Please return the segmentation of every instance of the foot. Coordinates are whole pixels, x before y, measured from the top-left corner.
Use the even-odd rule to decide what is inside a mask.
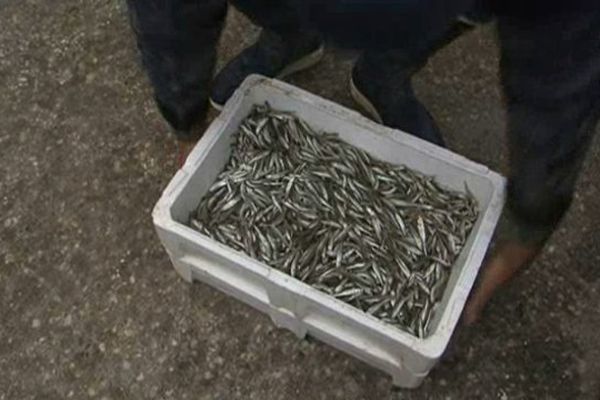
[[[322,58],[324,50],[323,44],[318,35],[310,33],[299,34],[292,36],[281,36],[269,31],[263,31],[256,43],[243,51],[226,65],[214,80],[210,101],[212,106],[219,110],[247,77],[252,74],[259,74],[273,78],[281,78],[308,68],[316,64]]]
[[[380,123],[403,131],[440,146],[444,146],[444,142],[441,134],[432,118],[428,112],[415,96],[410,83],[410,72],[404,71],[400,65],[395,66],[393,60],[384,59],[380,60],[368,59],[363,55],[358,60],[353,70],[350,85],[353,98],[369,117]]]
[[[466,325],[470,325],[476,322],[480,317],[484,308],[495,292],[531,262],[540,251],[540,247],[532,245],[527,245],[515,242],[509,242],[502,245],[483,269],[475,289],[465,307],[463,315],[463,320]]]

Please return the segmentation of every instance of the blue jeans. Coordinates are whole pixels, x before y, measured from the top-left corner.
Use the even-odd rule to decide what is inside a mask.
[[[539,246],[547,239],[570,205],[577,176],[600,114],[600,6],[578,8],[584,0],[572,0],[557,11],[538,1],[543,7],[519,8],[522,2],[511,0],[500,0],[496,15],[501,52],[501,76],[507,108],[511,166],[507,205],[507,238]],[[475,2],[470,0],[332,0],[327,2],[314,0],[234,0],[234,4],[257,24],[285,36],[315,28],[345,44],[362,46],[365,50],[359,63],[371,72],[373,82],[391,78],[405,82],[397,94],[404,110],[426,110],[412,92],[411,78],[435,51],[456,36],[454,22],[458,13],[468,12]],[[157,101],[166,119],[187,126],[205,105],[214,62],[215,46],[226,10],[226,0],[128,0],[133,24],[146,68],[154,87]],[[403,113],[407,118],[399,123],[412,132],[438,131],[431,119],[418,117],[426,112]]]

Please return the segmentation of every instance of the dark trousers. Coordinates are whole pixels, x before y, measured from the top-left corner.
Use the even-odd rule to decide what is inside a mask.
[[[501,51],[501,75],[507,108],[511,166],[507,204],[508,238],[536,245],[543,244],[570,205],[577,176],[600,114],[600,13],[599,6],[584,10],[563,10],[559,13],[546,12],[542,14],[503,9],[496,17]],[[395,81],[404,82],[396,95],[402,101],[399,109],[400,127],[409,132],[438,132],[425,109],[412,92],[411,78],[425,63],[431,54],[455,37],[457,32],[453,27],[454,13],[469,2],[458,2],[456,11],[445,9],[445,15],[435,14],[435,25],[420,22],[409,27],[410,36],[394,34],[393,29],[381,29],[381,40],[360,37],[359,20],[344,15],[339,24],[330,24],[331,16],[315,1],[237,0],[231,2],[261,27],[286,35],[305,29],[321,29],[326,34],[330,25],[344,39],[344,32],[358,32],[358,36],[349,35],[349,40],[359,38],[367,48],[359,60],[360,66],[372,72],[374,80],[393,76]],[[214,46],[226,5],[225,0],[198,0],[194,3],[189,1],[129,0],[140,45],[159,103],[183,115],[200,98],[203,102],[214,61]],[[149,3],[160,4],[167,12],[160,16],[157,8],[151,9]],[[365,23],[387,21],[371,16]],[[326,23],[311,25],[312,20]]]

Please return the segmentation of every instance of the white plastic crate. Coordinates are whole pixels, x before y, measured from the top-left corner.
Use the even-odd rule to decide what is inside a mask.
[[[188,282],[198,280],[207,283],[269,315],[277,326],[287,328],[302,339],[307,333],[390,374],[396,386],[410,388],[418,386],[443,353],[455,328],[488,246],[503,205],[505,179],[498,174],[461,156],[401,132],[377,124],[352,111],[287,84],[258,76],[250,76],[225,105],[221,114],[212,124],[164,191],[153,212],[154,223],[160,238],[179,274]],[[186,226],[187,220],[228,160],[235,131],[254,105],[267,102],[275,109],[293,111],[319,131],[338,132],[341,139],[385,161],[404,165],[436,178],[438,182],[449,188],[464,190],[465,181],[479,202],[480,215],[465,246],[455,264],[441,302],[433,318],[429,336],[422,339],[412,336],[283,273],[213,240]]]

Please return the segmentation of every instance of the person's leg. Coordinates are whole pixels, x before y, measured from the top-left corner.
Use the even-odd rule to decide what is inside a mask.
[[[425,107],[421,104],[414,94],[411,81],[413,75],[422,68],[433,53],[450,42],[471,27],[459,24],[455,24],[442,38],[432,38],[429,44],[420,48],[412,48],[409,43],[405,48],[398,48],[386,51],[366,50],[358,59],[352,73],[351,84],[351,92],[356,102],[375,120],[388,126],[402,130],[443,147],[444,142],[441,134],[432,118]]]
[[[320,36],[314,31],[306,28],[305,11],[299,2],[287,0],[235,0],[230,2],[251,20],[263,29],[257,42],[243,51],[227,64],[215,79],[211,93],[211,104],[219,110],[248,75],[259,74],[271,77],[281,78],[312,66],[320,60],[323,54],[323,46]]]
[[[299,2],[291,0],[230,0],[231,4],[245,15],[255,24],[264,29],[272,31],[282,35],[295,35],[302,31],[307,26],[306,19],[306,9],[301,6]]]
[[[174,129],[180,139],[195,139],[192,129],[197,120],[201,118],[207,106],[209,88],[216,56],[215,48],[226,13],[227,4],[225,0],[197,0],[193,1],[175,0],[170,1],[156,0],[127,0],[130,19],[142,57],[143,63],[152,84],[157,104],[164,117]]]
[[[498,24],[502,52],[501,71],[508,109],[508,128],[511,167],[504,224],[499,233],[501,245],[482,274],[478,288],[466,309],[466,322],[474,321],[494,291],[532,260],[552,233],[571,203],[576,180],[600,114],[600,11],[586,12],[568,12],[542,17],[499,17]]]

